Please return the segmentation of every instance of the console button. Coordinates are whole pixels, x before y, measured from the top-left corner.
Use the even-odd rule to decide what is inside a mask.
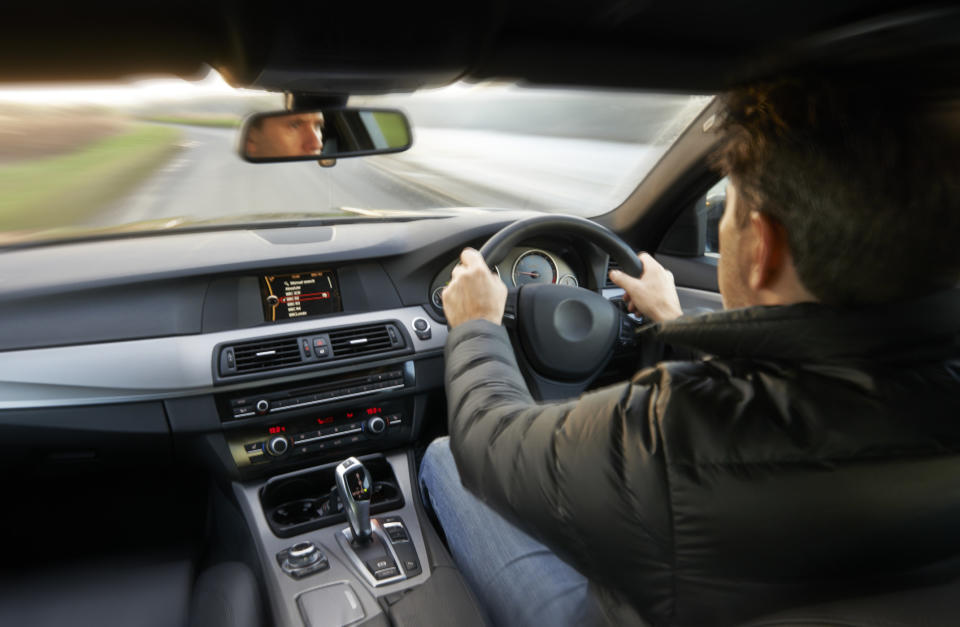
[[[371,572],[375,572],[379,570],[383,570],[388,568],[395,567],[395,562],[388,555],[370,559],[365,561],[366,566]]]
[[[270,407],[270,403],[265,399],[261,399],[256,402],[255,409],[258,414],[265,414],[269,411]]]
[[[374,572],[374,576],[377,580],[381,580],[385,579],[399,575],[399,571],[396,567],[386,568],[388,569],[379,570]]]
[[[413,323],[414,328],[418,331],[423,331],[427,329],[429,325],[425,319],[421,318],[416,318]]]
[[[392,543],[410,541],[405,529],[402,526],[392,525],[386,528],[387,533]]]

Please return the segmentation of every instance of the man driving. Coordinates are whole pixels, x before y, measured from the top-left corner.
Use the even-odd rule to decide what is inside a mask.
[[[507,289],[475,250],[465,249],[442,298],[450,329],[445,354],[450,436],[430,444],[421,467],[421,489],[445,532],[452,554],[495,625],[628,624],[729,625],[784,608],[942,582],[960,575],[960,298],[955,287],[960,279],[960,179],[956,175],[960,144],[950,111],[908,90],[885,94],[880,108],[875,90],[811,80],[784,80],[732,91],[724,96],[717,128],[723,139],[713,161],[730,180],[720,231],[719,288],[726,311],[684,318],[672,275],[647,253],[641,278],[611,272],[632,310],[657,323],[644,331],[641,342],[687,350],[698,358],[646,364],[632,379],[564,402],[537,403],[527,390],[506,331],[501,325]]]

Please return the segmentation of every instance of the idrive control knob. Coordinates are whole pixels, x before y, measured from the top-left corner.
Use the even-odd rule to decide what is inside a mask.
[[[320,559],[321,554],[316,546],[313,542],[306,541],[295,544],[289,550],[287,559],[291,567],[302,568],[315,563]]]
[[[379,435],[383,433],[386,427],[386,421],[380,416],[373,416],[366,422],[366,429],[370,434]]]
[[[289,444],[286,438],[278,436],[271,439],[267,444],[267,452],[271,455],[276,456],[280,456],[287,452],[289,448]]]

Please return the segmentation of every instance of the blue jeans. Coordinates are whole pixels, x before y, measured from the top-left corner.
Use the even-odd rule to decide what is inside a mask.
[[[540,543],[514,526],[468,492],[462,485],[449,445],[449,438],[438,438],[429,445],[422,463],[420,478],[421,488],[444,530],[452,556],[494,624],[499,626],[588,625],[599,623],[601,614],[594,599],[589,593],[587,579]]]

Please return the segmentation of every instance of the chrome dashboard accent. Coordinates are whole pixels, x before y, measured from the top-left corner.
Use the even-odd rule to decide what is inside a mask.
[[[415,319],[427,315],[421,305],[366,313],[341,315],[212,333],[0,352],[0,409],[16,409],[158,400],[242,389],[323,375],[324,367],[296,374],[274,372],[256,380],[214,386],[213,351],[217,344],[301,333],[321,332],[330,327],[395,320],[405,327],[411,340],[414,353],[399,358],[408,360],[420,353],[442,351],[447,337],[447,325],[433,324],[433,335],[426,340],[418,338],[412,324]],[[356,365],[361,368],[377,360],[372,356]],[[335,361],[327,369],[338,367]]]
[[[387,387],[375,390],[341,395],[322,400],[300,403],[286,407],[280,407],[272,409],[272,413],[274,413],[307,407],[319,404],[325,404],[344,399],[368,395],[391,390],[401,389],[405,386],[402,383],[397,385]],[[247,413],[234,416],[238,418],[254,414]]]

